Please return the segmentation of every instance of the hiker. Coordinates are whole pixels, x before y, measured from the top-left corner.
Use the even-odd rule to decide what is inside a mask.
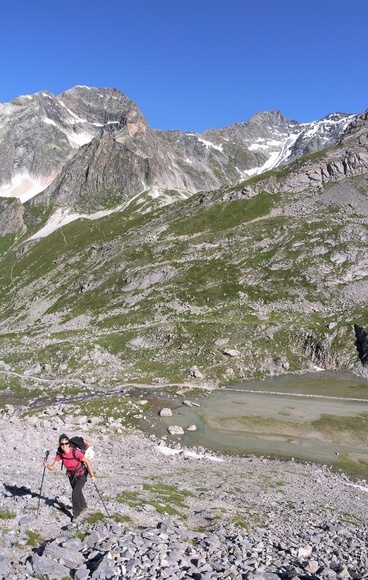
[[[91,463],[83,454],[80,450],[71,445],[67,435],[63,434],[59,437],[59,446],[53,463],[49,464],[45,459],[44,463],[44,467],[51,471],[55,470],[61,460],[66,469],[72,489],[72,508],[73,514],[72,521],[75,522],[80,517],[81,513],[87,509],[87,505],[82,490],[87,480],[88,472],[93,482],[96,481]]]

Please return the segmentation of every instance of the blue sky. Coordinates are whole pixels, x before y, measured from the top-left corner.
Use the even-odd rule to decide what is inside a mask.
[[[362,0],[199,0],[13,0],[5,0],[1,6],[0,65],[0,102],[8,102],[20,95],[46,90],[56,95],[78,84],[99,87],[113,87],[122,91],[137,104],[153,128],[203,132],[207,129],[223,127],[233,123],[246,121],[258,111],[279,110],[287,117],[302,122],[317,120],[332,112],[360,113],[368,108],[368,0]]]

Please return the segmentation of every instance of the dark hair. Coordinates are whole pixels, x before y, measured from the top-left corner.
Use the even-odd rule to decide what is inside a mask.
[[[61,434],[59,438],[59,444],[60,444],[62,440],[66,439],[69,443],[69,437],[65,434]]]

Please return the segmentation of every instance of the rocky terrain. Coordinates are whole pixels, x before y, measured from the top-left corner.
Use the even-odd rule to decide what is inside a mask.
[[[0,466],[2,474],[0,513],[2,524],[0,567],[1,578],[23,580],[30,578],[167,579],[289,579],[356,579],[368,578],[367,484],[320,465],[274,460],[256,456],[242,457],[220,456],[200,448],[184,449],[178,443],[146,436],[123,426],[121,418],[82,415],[71,406],[61,402],[32,414],[11,405],[4,406],[0,421]],[[97,476],[96,487],[89,481],[84,491],[90,508],[80,523],[70,524],[70,488],[64,471],[43,474],[43,458],[49,449],[51,461],[61,432],[82,435],[95,449],[94,468]]]

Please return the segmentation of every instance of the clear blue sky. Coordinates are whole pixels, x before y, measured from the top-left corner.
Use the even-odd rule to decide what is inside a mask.
[[[358,113],[368,109],[368,0],[54,0],[4,0],[1,7],[0,64],[0,102],[8,102],[20,95],[46,90],[56,95],[78,84],[99,87],[113,87],[122,91],[137,104],[153,128],[199,131],[246,121],[258,111],[279,110],[287,117],[302,122],[317,120],[332,112]]]

